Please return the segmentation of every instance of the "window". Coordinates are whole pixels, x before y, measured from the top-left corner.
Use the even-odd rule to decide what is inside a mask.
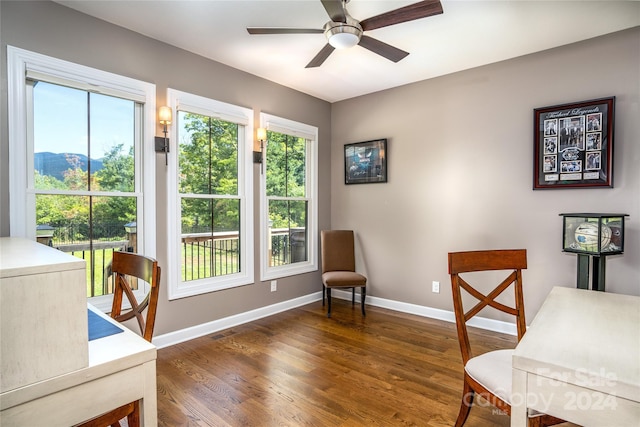
[[[102,309],[109,309],[112,286],[108,281],[110,262],[114,250],[125,250],[155,256],[154,185],[155,157],[153,147],[154,111],[155,86],[150,84],[15,48],[8,46],[9,123],[11,210],[11,236],[32,238],[87,261],[87,296]]]
[[[265,153],[265,171],[261,179],[261,280],[268,280],[317,270],[317,201],[317,128],[311,126],[262,113],[261,121],[267,129],[267,141]]]
[[[176,112],[176,119],[172,129],[172,139],[177,141],[176,156],[170,158],[169,173],[169,227],[170,233],[169,298],[174,299],[253,283],[253,261],[248,257],[253,253],[252,200],[252,163],[248,152],[252,142],[252,110],[239,107],[175,90],[168,89],[168,98],[171,106]]]

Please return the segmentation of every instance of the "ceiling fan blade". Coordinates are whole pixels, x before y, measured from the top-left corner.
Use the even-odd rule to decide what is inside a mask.
[[[322,29],[313,29],[291,28],[261,28],[251,27],[247,29],[248,33],[254,35],[282,34],[320,34],[324,32]]]
[[[314,58],[307,64],[305,68],[312,68],[320,66],[328,57],[335,49],[334,47],[329,44],[326,44]]]
[[[364,31],[367,31],[392,25],[423,18],[443,13],[443,9],[439,0],[426,0],[381,14],[361,21],[360,24]]]
[[[346,17],[343,5],[342,0],[321,0],[322,3],[330,18],[334,22],[341,22],[346,23]]]
[[[390,45],[368,36],[362,35],[360,40],[359,45],[394,62],[397,62],[406,57],[409,53]]]

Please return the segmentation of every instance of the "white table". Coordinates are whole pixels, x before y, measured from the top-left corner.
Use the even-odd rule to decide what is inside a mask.
[[[0,423],[1,427],[20,426],[71,426],[133,401],[141,399],[141,425],[149,427],[157,427],[156,354],[156,347],[131,331],[123,327],[124,332],[89,341],[89,366],[78,370],[19,388],[0,394]],[[91,310],[118,326],[115,321],[90,305]],[[46,358],[46,353],[40,356]]]
[[[527,426],[527,408],[534,409],[583,426],[640,426],[640,297],[622,295],[586,290],[556,287],[550,293],[523,338],[517,346],[513,356],[513,371],[511,427],[523,427]]]

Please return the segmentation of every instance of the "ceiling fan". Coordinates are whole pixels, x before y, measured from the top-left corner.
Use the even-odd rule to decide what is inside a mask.
[[[340,49],[359,45],[394,62],[398,62],[410,53],[363,34],[363,32],[401,23],[419,19],[443,13],[442,5],[439,0],[426,0],[390,11],[361,21],[356,20],[349,15],[346,9],[346,5],[350,0],[320,0],[331,20],[326,23],[322,29],[286,28],[267,28],[253,27],[247,28],[248,34],[256,35],[279,34],[317,34],[324,33],[327,38],[328,42],[312,60],[305,67],[311,68],[320,66],[336,48]]]

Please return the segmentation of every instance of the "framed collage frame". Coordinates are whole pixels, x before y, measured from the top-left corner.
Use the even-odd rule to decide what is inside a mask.
[[[533,189],[613,187],[613,142],[615,97],[606,98],[534,109],[534,166]]]
[[[345,184],[382,183],[387,182],[387,139],[380,139],[370,141],[347,144],[344,147]]]

